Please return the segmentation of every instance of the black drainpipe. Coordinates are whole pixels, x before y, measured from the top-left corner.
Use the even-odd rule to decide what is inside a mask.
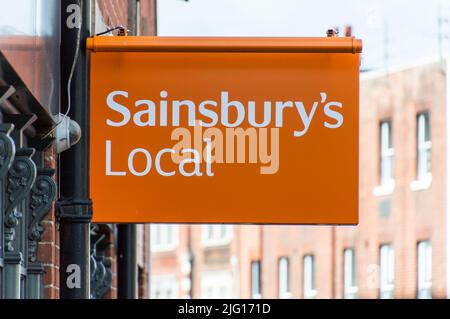
[[[59,161],[59,198],[57,204],[57,212],[60,224],[60,298],[65,299],[90,299],[90,224],[92,216],[92,204],[89,189],[89,60],[86,48],[86,38],[90,36],[91,0],[61,0],[61,51],[60,55],[61,71],[61,113],[68,112],[68,116],[80,125],[82,133],[81,140],[70,149],[60,154]],[[76,63],[71,79],[71,87],[70,110],[68,110],[69,104],[67,90],[68,83],[75,58]]]

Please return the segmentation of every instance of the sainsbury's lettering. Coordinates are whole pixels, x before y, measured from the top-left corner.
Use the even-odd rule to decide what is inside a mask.
[[[291,108],[295,109],[299,119],[299,130],[294,130],[293,135],[297,137],[304,136],[308,131],[313,120],[318,111],[319,105],[323,105],[323,113],[328,120],[324,122],[323,126],[329,129],[336,129],[342,126],[344,119],[343,115],[340,111],[343,107],[342,103],[335,101],[326,103],[327,93],[320,92],[320,102],[316,101],[309,107],[304,101],[263,101],[262,106],[262,120],[257,121],[257,103],[254,101],[242,102],[236,99],[231,99],[229,92],[225,91],[220,92],[220,103],[212,99],[208,99],[198,103],[198,110],[195,102],[189,99],[175,100],[168,101],[168,92],[164,90],[159,93],[162,99],[158,102],[145,99],[135,101],[134,106],[137,110],[134,115],[128,102],[129,92],[117,90],[110,93],[107,97],[107,106],[113,111],[112,118],[106,120],[107,125],[113,127],[122,127],[131,123],[138,127],[169,126],[169,111],[170,109],[171,121],[170,126],[177,127],[181,126],[180,114],[183,110],[187,111],[187,126],[192,127],[198,125],[205,127],[214,127],[219,124],[225,127],[231,128],[240,127],[245,121],[245,117],[251,127],[260,128],[273,126],[283,128],[283,118],[285,110]],[[272,104],[276,108],[272,119]],[[156,117],[159,112],[159,119]]]

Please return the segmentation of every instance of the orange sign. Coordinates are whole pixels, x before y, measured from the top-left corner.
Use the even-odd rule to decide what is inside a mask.
[[[95,222],[132,223],[161,222],[170,223],[348,224],[358,224],[358,141],[359,73],[361,41],[353,38],[170,38],[148,37],[95,37],[88,40],[87,46],[91,51],[91,91],[90,180]]]

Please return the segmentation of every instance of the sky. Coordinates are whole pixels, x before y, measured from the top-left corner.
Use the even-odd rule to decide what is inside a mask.
[[[347,23],[352,26],[354,35],[363,40],[364,49],[362,65],[362,69],[376,69],[416,62],[414,61],[450,54],[450,0],[188,0],[157,0],[158,35],[165,36],[324,36],[328,28],[338,27],[342,30]],[[439,16],[443,22],[439,28]],[[440,37],[442,45],[440,50],[439,41]]]

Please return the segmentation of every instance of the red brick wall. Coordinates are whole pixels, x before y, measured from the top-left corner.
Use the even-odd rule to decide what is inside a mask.
[[[38,260],[43,262],[45,272],[44,279],[44,298],[53,299],[59,298],[59,238],[58,225],[56,220],[54,206],[43,222],[44,230],[42,241],[39,243],[38,254]],[[105,23],[111,27],[119,25],[127,26],[128,12],[128,0],[97,0],[98,4],[103,16]],[[149,35],[155,33],[155,5],[153,0],[141,0],[142,6],[142,15],[141,22],[142,34]],[[112,244],[108,249],[106,261],[111,263],[113,275],[113,282],[111,290],[107,294],[106,298],[117,298],[117,265],[116,248]],[[46,151],[45,159],[47,167],[55,167],[57,155],[53,149]],[[140,296],[146,296],[148,287],[145,286],[148,276],[148,269],[145,268],[142,275],[144,284],[140,288]],[[144,258],[145,262],[149,258],[146,254],[148,245],[144,244]],[[148,234],[143,235],[148,237]]]
[[[196,226],[180,225],[178,227],[178,246],[175,250],[171,251],[152,252],[151,259],[152,257],[152,263],[151,276],[169,275],[167,274],[174,275],[179,283],[178,287],[178,291],[180,296],[186,295],[190,292],[184,290],[181,283],[186,277],[186,274],[183,274],[181,266],[181,257],[188,251],[188,247],[189,233],[188,234],[189,227],[194,227]],[[198,262],[195,258],[196,264]],[[152,289],[152,286],[149,288]]]
[[[122,25],[123,26],[127,26],[128,22],[128,10],[129,0],[97,0],[98,4],[103,16],[105,24],[111,27]],[[140,35],[155,35],[156,31],[156,7],[155,0],[140,0],[141,10]]]
[[[415,298],[417,277],[417,241],[429,239],[432,245],[432,293],[434,298],[446,298],[445,245],[445,170],[445,79],[438,63],[418,66],[393,72],[388,75],[381,74],[365,78],[361,83],[360,146],[360,224],[356,226],[234,226],[233,242],[229,246],[229,256],[239,256],[239,293],[235,297],[250,298],[250,264],[252,260],[262,259],[262,298],[278,298],[278,261],[280,257],[288,257],[290,262],[290,283],[292,298],[303,298],[303,256],[314,253],[316,266],[316,289],[318,298],[343,298],[344,284],[343,255],[346,248],[355,248],[358,292],[358,298],[379,298],[379,249],[382,244],[393,244],[395,256],[395,298]],[[432,147],[432,183],[429,189],[414,191],[410,186],[416,177],[416,118],[418,111],[429,109]],[[390,196],[374,196],[374,189],[379,183],[379,121],[389,116],[392,120],[394,152],[394,167],[395,189]],[[193,233],[194,275],[194,298],[201,298],[201,271],[213,269],[203,261],[206,249],[201,246],[201,226],[182,226],[190,228]],[[153,274],[172,273],[179,271],[179,254],[186,250],[187,241],[181,240],[176,252],[153,255]],[[380,202],[390,200],[390,214],[384,217],[380,213]],[[229,261],[219,265],[224,270],[233,269]]]
[[[127,25],[128,13],[128,0],[97,0],[98,4],[103,16],[105,24],[111,27],[122,25],[125,26]]]
[[[301,257],[307,253],[314,253],[316,257],[317,290],[319,298],[343,298],[343,252],[345,248],[355,248],[357,263],[358,298],[377,298],[379,294],[379,278],[377,269],[379,264],[379,248],[381,244],[392,243],[395,253],[395,298],[416,298],[417,258],[416,245],[419,240],[431,239],[433,258],[433,278],[432,289],[434,298],[445,298],[445,186],[444,174],[440,173],[445,171],[445,116],[445,80],[438,64],[431,64],[365,80],[361,84],[360,148],[360,225],[356,227],[336,227],[336,241],[332,249],[332,228],[324,226],[284,227],[264,227],[264,298],[277,297],[277,259],[282,256],[289,256],[291,260],[291,275],[293,297],[302,297],[302,272]],[[425,109],[430,110],[430,119],[432,146],[432,168],[433,180],[430,189],[418,191],[411,190],[410,185],[416,176],[416,114]],[[379,121],[387,117],[392,117],[395,154],[394,173],[396,185],[392,195],[377,197],[372,192],[379,182]],[[389,217],[380,216],[379,206],[381,200],[391,200],[391,211]]]
[[[156,1],[152,0],[141,0],[141,24],[140,35],[156,35],[157,30],[156,27]]]
[[[149,251],[148,242],[149,236],[148,225],[144,225],[143,230],[142,238],[138,238],[138,241],[142,239],[142,244],[137,246],[141,248],[142,260],[142,264],[140,265],[138,264],[139,269],[138,276],[139,276],[138,281],[139,286],[138,289],[138,296],[140,299],[144,299],[148,298],[149,289],[148,285],[149,281],[149,275],[148,262],[150,257],[148,253]]]
[[[44,298],[49,299],[55,299],[59,298],[59,239],[58,224],[55,215],[55,208],[53,206],[45,218],[42,223],[44,230],[42,239],[38,247],[38,260],[42,262],[44,266],[44,276],[43,280],[44,284]],[[51,148],[45,152],[45,163],[46,167],[56,168],[55,167],[57,152],[52,148]]]

